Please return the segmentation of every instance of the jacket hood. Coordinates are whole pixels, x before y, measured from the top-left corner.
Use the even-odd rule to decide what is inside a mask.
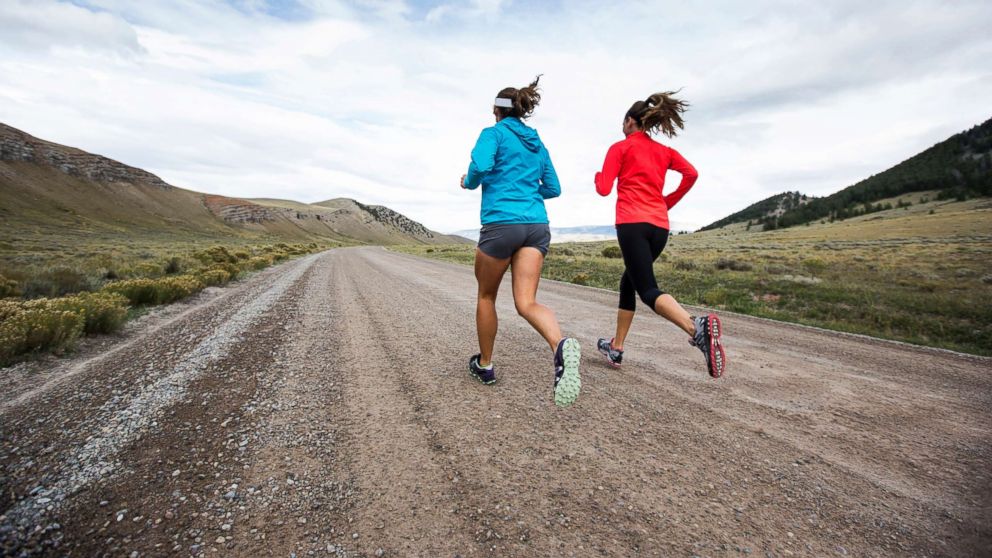
[[[536,130],[525,125],[518,118],[512,117],[508,117],[501,120],[498,124],[503,126],[516,135],[524,146],[530,151],[535,153],[539,151],[542,144],[540,139]]]

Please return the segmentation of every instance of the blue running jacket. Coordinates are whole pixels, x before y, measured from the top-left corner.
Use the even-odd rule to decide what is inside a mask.
[[[471,154],[471,160],[465,181],[466,188],[474,189],[482,185],[481,224],[510,224],[514,223],[547,224],[548,219],[543,200],[560,196],[560,184],[548,152],[534,129],[527,126],[516,117],[508,117],[499,121],[496,125],[483,130]]]

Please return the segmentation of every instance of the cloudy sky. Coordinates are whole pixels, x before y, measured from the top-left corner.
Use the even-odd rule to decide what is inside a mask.
[[[389,206],[439,231],[478,227],[478,194],[456,187],[481,128],[492,124],[491,100],[502,86],[522,86],[540,72],[544,101],[530,122],[546,142],[563,183],[563,197],[548,204],[553,226],[612,224],[614,202],[595,195],[592,178],[610,144],[622,138],[619,122],[630,103],[658,90],[679,89],[692,104],[683,135],[668,142],[697,166],[701,180],[671,215],[676,226],[698,227],[785,189],[825,195],[892,165],[953,134],[992,117],[992,1],[970,1],[682,2],[662,1],[617,2],[493,0],[236,0],[230,1],[0,0],[0,121],[46,139],[88,150],[152,171],[176,186],[239,197],[278,197],[310,202],[344,196]]]

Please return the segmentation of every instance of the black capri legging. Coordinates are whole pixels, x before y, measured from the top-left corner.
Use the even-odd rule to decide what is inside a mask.
[[[632,223],[616,225],[618,240],[625,266],[625,270],[620,282],[619,309],[634,311],[636,304],[636,295],[640,296],[641,300],[653,310],[656,299],[664,293],[658,287],[653,268],[654,261],[659,257],[666,245],[669,235],[669,230],[647,223]]]

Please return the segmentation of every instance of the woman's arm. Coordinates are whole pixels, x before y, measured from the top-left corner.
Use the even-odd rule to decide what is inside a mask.
[[[671,158],[669,168],[678,172],[682,175],[682,179],[677,189],[667,196],[664,196],[664,200],[668,208],[670,209],[681,200],[697,180],[698,174],[695,168],[680,154],[675,149],[670,149]]]
[[[483,177],[493,169],[495,162],[495,158],[498,142],[497,134],[494,128],[486,128],[481,133],[471,154],[471,161],[463,187],[467,189],[475,189],[480,185]]]
[[[594,180],[597,193],[602,196],[608,196],[611,192],[615,181],[618,175],[622,158],[620,142],[610,147],[606,155],[601,172],[597,172]]]
[[[550,156],[546,148],[542,148],[543,162],[543,170],[539,192],[543,199],[548,199],[558,197],[561,192],[560,183],[558,177],[551,161]]]

